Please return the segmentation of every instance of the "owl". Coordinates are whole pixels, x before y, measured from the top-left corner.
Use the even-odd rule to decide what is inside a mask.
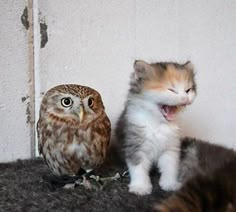
[[[38,144],[40,155],[41,153],[52,172],[54,176],[74,176],[78,174],[81,169],[87,171],[99,166],[104,162],[110,139],[111,129],[111,125],[109,119],[106,114],[102,99],[99,93],[94,89],[84,86],[73,84],[69,84],[65,85],[59,85],[49,90],[44,96],[41,103],[39,118],[37,125]]]

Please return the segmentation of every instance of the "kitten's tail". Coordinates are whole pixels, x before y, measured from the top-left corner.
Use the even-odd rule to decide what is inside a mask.
[[[158,212],[203,212],[207,211],[212,212],[236,212],[236,161],[232,161],[222,168],[216,171],[212,174],[208,176],[198,175],[187,181],[181,189],[167,199],[159,204],[155,204],[153,211]]]

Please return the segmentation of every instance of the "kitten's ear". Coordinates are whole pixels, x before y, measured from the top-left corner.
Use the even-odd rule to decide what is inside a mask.
[[[191,72],[194,68],[193,63],[192,65],[191,61],[187,61],[187,62],[183,64],[184,68],[188,69],[186,70],[191,70]]]
[[[134,63],[134,68],[136,81],[137,80],[145,79],[147,76],[147,72],[149,72],[153,69],[152,66],[144,61],[140,60],[136,60]]]

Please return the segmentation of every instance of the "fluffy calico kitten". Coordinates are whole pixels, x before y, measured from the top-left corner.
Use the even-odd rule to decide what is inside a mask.
[[[141,195],[149,194],[152,190],[152,186],[149,175],[149,171],[152,165],[157,165],[161,173],[160,181],[159,183],[162,189],[167,190],[174,190],[179,188],[180,184],[177,180],[180,144],[178,128],[175,122],[176,115],[183,107],[192,103],[196,95],[196,85],[194,79],[194,74],[192,66],[190,62],[184,64],[170,63],[157,63],[149,64],[143,61],[136,61],[134,64],[134,71],[131,76],[130,88],[124,110],[119,119],[116,130],[118,141],[121,145],[128,168],[131,179],[129,186],[129,191],[136,194]]]
[[[199,141],[192,139],[186,138],[182,141],[181,150],[182,148],[180,167],[181,178],[187,181],[180,190],[159,205],[156,205],[153,211],[167,212],[176,211],[192,211],[197,212],[204,211],[217,212],[224,211],[231,212],[236,211],[236,153],[232,150],[227,149],[219,146]]]

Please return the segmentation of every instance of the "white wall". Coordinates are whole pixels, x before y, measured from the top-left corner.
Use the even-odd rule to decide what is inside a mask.
[[[34,1],[35,29],[35,44],[36,108],[36,117],[38,113],[39,99],[40,94],[53,86],[63,83],[76,83],[90,86],[98,90],[102,94],[108,114],[114,127],[116,120],[122,109],[128,88],[129,76],[131,72],[134,59],[143,59],[151,62],[172,60],[182,62],[191,59],[195,65],[197,73],[198,95],[193,105],[189,107],[180,120],[184,135],[193,136],[236,148],[234,141],[236,136],[236,121],[235,117],[236,105],[236,69],[236,26],[236,1],[206,0],[148,0],[102,0],[98,1],[90,0],[46,0],[42,1]],[[27,48],[27,41],[25,32],[18,19],[24,4],[16,1],[7,1],[14,2],[13,9],[7,12],[2,6],[7,7],[6,3],[0,3],[0,34],[1,55],[0,62],[2,68],[1,73],[5,70],[1,82],[0,89],[9,89],[0,105],[10,105],[0,110],[1,117],[9,126],[1,125],[1,153],[4,146],[6,152],[0,160],[9,160],[21,157],[28,157],[29,139],[25,114],[25,104],[21,102],[21,97],[27,95],[27,62],[25,57]],[[41,37],[39,23],[43,23],[47,28],[48,41],[43,49],[39,47]],[[22,146],[18,150],[14,150],[16,143]],[[21,90],[16,92],[16,86]],[[16,127],[18,135],[14,134]],[[8,13],[3,17],[2,12]],[[9,27],[14,23],[16,27]],[[7,51],[1,47],[6,46]]]
[[[29,112],[29,97],[28,71],[29,66],[28,45],[28,40],[27,31],[21,22],[21,16],[26,5],[28,4],[24,1],[17,1],[10,0],[6,1],[0,1],[0,97],[0,121],[1,119],[0,128],[0,162],[10,161],[19,158],[28,158],[31,156]]]
[[[77,83],[91,86],[99,90],[103,97],[108,114],[112,121],[113,125],[122,109],[128,86],[129,77],[134,59],[144,59],[150,62],[164,60],[185,61],[190,59],[195,65],[197,73],[196,78],[198,86],[198,96],[193,104],[182,116],[180,122],[184,135],[194,136],[214,142],[236,147],[235,141],[236,135],[236,121],[235,116],[236,112],[236,69],[236,26],[236,1],[206,0],[195,0],[191,1],[185,0],[154,0],[150,1],[140,0],[130,0],[126,1],[118,0],[85,1],[81,0],[65,1],[54,0],[49,1],[41,1],[39,6],[40,10],[48,25],[49,40],[45,48],[40,51],[41,77],[41,93],[58,83]]]

